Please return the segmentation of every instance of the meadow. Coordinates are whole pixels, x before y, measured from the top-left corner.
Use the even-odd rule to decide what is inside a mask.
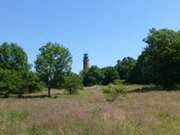
[[[120,96],[113,102],[108,102],[107,99],[109,95],[103,93],[101,86],[92,87],[86,88],[75,95],[68,95],[62,91],[53,90],[52,98],[48,98],[45,96],[46,92],[41,92],[39,93],[26,95],[22,98],[11,97],[6,99],[0,98],[0,135],[180,135],[180,91],[140,91],[142,92],[132,91],[125,96]],[[133,85],[135,86],[127,86],[131,89],[136,87],[143,88],[140,86]]]

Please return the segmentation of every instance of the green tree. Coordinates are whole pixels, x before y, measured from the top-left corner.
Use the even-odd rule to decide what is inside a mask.
[[[57,78],[59,78],[59,76],[63,76],[68,73],[71,69],[72,59],[71,53],[70,53],[69,49],[63,47],[63,45],[58,44],[49,42],[44,46],[39,49],[40,53],[37,57],[37,59],[35,62],[35,67],[37,72],[40,76],[43,81],[45,82],[48,87],[48,95],[50,98],[51,94],[51,88],[56,86],[57,82]]]
[[[103,77],[103,82],[101,82],[105,85],[106,85],[113,82],[115,80],[120,79],[120,78],[117,71],[114,67],[109,67],[111,66],[103,68],[102,67]]]
[[[180,81],[180,32],[172,31],[174,30],[164,29],[157,30],[155,29],[151,29],[148,36],[143,40],[148,44],[148,45],[143,52],[139,58],[136,67],[135,67],[133,75],[135,79],[141,82],[142,80],[146,82],[152,82],[162,86],[163,88],[168,89],[176,87],[176,86]],[[135,76],[139,76],[136,79]]]
[[[119,74],[120,78],[124,80],[128,80],[130,75],[130,73],[135,66],[136,64],[136,60],[130,57],[126,57],[121,60],[123,61],[118,60],[116,66],[115,67]]]
[[[1,46],[0,44],[0,79],[1,77],[0,84],[0,91],[6,95],[8,95],[12,93],[20,95],[26,92],[26,86],[28,82],[26,77],[29,71],[31,66],[28,64],[28,60],[26,52],[19,46],[17,44],[13,43],[8,43],[4,42]]]
[[[43,82],[41,80],[36,72],[29,71],[26,75],[25,79],[26,81],[26,86],[29,93],[31,93],[42,90],[42,89],[44,86]]]
[[[180,32],[172,31],[174,30],[164,29],[158,30],[152,29],[149,34],[144,40],[148,45],[147,49],[151,51],[152,56],[150,60],[152,64],[152,71],[154,79],[156,83],[161,85],[165,88],[172,88],[176,86],[176,84],[180,82]]]
[[[150,60],[152,56],[151,51],[147,48],[145,48],[145,49],[142,53],[138,58],[137,62],[134,68],[131,70],[130,75],[128,80],[129,82],[138,83],[148,84],[151,83],[155,83],[155,80],[154,80],[152,71],[153,69],[151,60]]]
[[[28,59],[27,55],[23,49],[21,47],[14,43],[9,44],[9,43],[4,42],[0,47],[0,68],[14,70],[22,72],[26,72],[30,69],[30,65],[28,63]]]
[[[102,83],[103,75],[102,71],[101,70],[101,69],[96,66],[93,66],[89,69],[84,71],[82,71],[81,77],[82,75],[83,84],[86,86],[90,86],[97,85]]]
[[[25,93],[26,82],[23,78],[22,74],[21,73],[14,70],[4,69],[1,68],[0,71],[0,79],[1,77],[0,86],[0,93],[4,95],[6,97],[10,96],[8,95],[11,94],[18,94],[20,96],[24,93]]]
[[[72,94],[77,93],[78,90],[83,88],[81,87],[83,86],[81,80],[79,76],[75,74],[70,74],[72,75],[65,76],[64,79],[64,88],[70,93],[68,94]]]

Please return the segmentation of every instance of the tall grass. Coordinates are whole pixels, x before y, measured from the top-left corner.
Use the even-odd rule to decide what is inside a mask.
[[[80,91],[78,95],[67,95],[60,93],[53,93],[59,96],[55,99],[51,98],[38,98],[30,99],[32,98],[22,99],[11,98],[7,99],[0,99],[0,135],[180,135],[180,101],[179,99],[180,95],[180,91],[173,91],[169,92],[165,91],[161,91],[155,92],[155,91],[143,93],[132,93],[128,94],[128,98],[124,98],[124,100],[116,100],[113,102],[106,102],[107,95],[102,92],[102,87],[96,86],[97,87],[87,88],[83,91]],[[39,95],[42,93],[38,93]]]

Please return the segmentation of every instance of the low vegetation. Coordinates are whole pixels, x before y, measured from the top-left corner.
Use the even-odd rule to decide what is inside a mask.
[[[122,98],[119,95],[114,102],[107,102],[107,95],[102,92],[103,86],[95,86],[93,87],[86,88],[75,95],[68,95],[62,91],[56,90],[52,90],[52,96],[57,98],[38,98],[45,93],[43,92],[32,94],[25,94],[23,99],[12,98],[4,99],[0,99],[0,135],[17,135],[21,134],[26,135],[97,135],[180,135],[180,91],[159,91],[137,92],[129,92],[126,97]],[[125,85],[126,88],[131,88],[133,86]],[[141,86],[136,85],[136,88],[143,88]]]
[[[107,93],[107,101],[113,102],[114,101],[118,98],[116,97],[122,96],[126,96],[127,95],[127,91],[125,87],[122,85],[113,85],[111,84],[107,86],[103,89],[103,91],[106,95]]]

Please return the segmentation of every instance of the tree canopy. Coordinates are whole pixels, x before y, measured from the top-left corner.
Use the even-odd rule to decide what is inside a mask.
[[[136,82],[154,83],[160,85],[164,88],[172,88],[176,86],[180,81],[180,32],[172,31],[174,30],[164,29],[157,30],[155,29],[151,29],[149,34],[143,41],[147,43],[148,45],[139,57],[136,65],[132,73],[131,79],[135,81]]]
[[[106,67],[102,68],[103,76],[103,80],[102,84],[106,85],[110,83],[113,83],[114,80],[120,79],[120,78],[117,71],[114,67],[108,66],[110,67]]]
[[[91,68],[90,66],[90,69],[82,71],[81,76],[82,76],[83,84],[86,86],[90,86],[100,84],[102,83],[103,75],[103,74],[100,68],[96,66],[92,66]]]
[[[30,67],[30,65],[28,63],[28,58],[26,52],[19,46],[15,43],[10,43],[10,44],[6,42],[4,42],[0,47],[0,68],[7,69],[12,69],[18,71],[22,71],[20,72],[24,71],[27,72],[27,71]]]
[[[131,57],[126,57],[121,60],[123,61],[119,60],[118,60],[116,65],[115,66],[115,67],[119,74],[120,78],[124,80],[128,80],[130,75],[130,73],[135,66],[136,64],[136,60]]]
[[[9,43],[5,42],[0,45],[0,76],[1,80],[0,81],[0,94],[2,94],[7,97],[10,94],[18,94],[19,96],[26,92],[30,92],[30,89],[34,91],[34,90],[39,87],[35,87],[40,81],[35,80],[30,76],[29,75],[31,71],[31,67],[28,63],[28,58],[26,53],[20,46],[15,43]]]

